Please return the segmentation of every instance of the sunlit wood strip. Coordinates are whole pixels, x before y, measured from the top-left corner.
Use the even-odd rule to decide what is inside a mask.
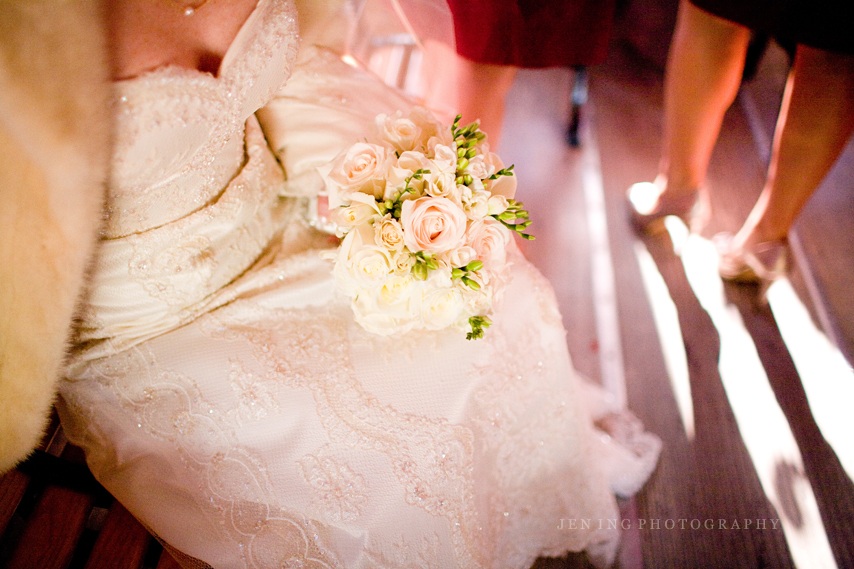
[[[780,515],[780,520],[796,566],[804,568],[835,568],[836,564],[823,526],[813,490],[804,475],[803,461],[790,427],[776,400],[753,342],[736,307],[726,302],[722,283],[717,272],[717,255],[713,243],[699,236],[693,235],[686,240],[681,256],[687,277],[696,296],[711,318],[720,335],[720,375],[744,442],[750,454],[765,493]],[[787,472],[789,476],[781,481],[780,472]]]
[[[808,398],[812,414],[824,437],[836,452],[839,459],[849,476],[854,475],[854,417],[851,411],[854,400],[854,371],[840,352],[824,333],[815,326],[807,310],[786,279],[773,284],[768,292],[768,300],[783,338],[796,366]]]
[[[635,250],[648,301],[651,308],[667,371],[687,438],[693,441],[695,430],[693,408],[688,367],[683,338],[679,324],[677,309],[670,295],[666,284],[658,270],[652,257],[642,243],[636,241]]]

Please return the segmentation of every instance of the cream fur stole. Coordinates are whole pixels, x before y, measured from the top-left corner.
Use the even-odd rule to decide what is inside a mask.
[[[0,0],[0,472],[6,471],[28,455],[40,439],[54,400],[57,380],[65,358],[71,322],[85,279],[85,272],[96,243],[109,160],[108,68],[99,0],[60,2],[53,0]]]

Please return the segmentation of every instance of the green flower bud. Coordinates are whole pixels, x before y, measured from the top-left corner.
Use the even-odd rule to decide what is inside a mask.
[[[411,272],[416,279],[423,281],[427,279],[428,270],[426,266],[422,263],[416,263],[412,267]]]
[[[475,259],[465,266],[466,271],[474,272],[480,270],[483,266],[483,262],[479,260]]]
[[[481,289],[480,284],[476,281],[466,276],[462,276],[462,282],[470,288],[475,291],[477,291]]]

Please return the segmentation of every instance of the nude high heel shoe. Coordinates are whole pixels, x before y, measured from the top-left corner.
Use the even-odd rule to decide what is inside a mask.
[[[718,270],[722,279],[739,284],[754,284],[760,286],[760,293],[763,297],[772,283],[786,275],[787,269],[788,245],[786,239],[764,242],[748,247],[732,247],[733,234],[724,233],[716,235],[713,239],[719,254]]]
[[[667,216],[677,216],[694,233],[700,232],[708,219],[709,206],[707,197],[704,192],[698,189],[677,198],[664,200],[660,199],[661,189],[655,184],[651,182],[641,182],[632,185],[627,192],[627,196],[630,218],[633,226],[641,234],[653,235],[661,233],[666,230],[664,221]]]

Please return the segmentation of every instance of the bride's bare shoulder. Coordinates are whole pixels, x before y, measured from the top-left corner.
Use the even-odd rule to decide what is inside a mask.
[[[114,79],[127,79],[167,65],[174,65],[217,74],[222,60],[237,34],[254,9],[258,0],[106,0],[110,50]]]

